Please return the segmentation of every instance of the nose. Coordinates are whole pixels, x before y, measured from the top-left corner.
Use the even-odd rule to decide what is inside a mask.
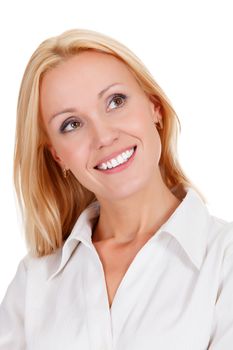
[[[109,125],[109,121],[98,120],[98,122],[92,123],[91,131],[91,135],[90,136],[93,144],[95,148],[99,149],[103,147],[112,145],[113,142],[117,140],[119,136],[119,132],[117,128],[113,125]]]

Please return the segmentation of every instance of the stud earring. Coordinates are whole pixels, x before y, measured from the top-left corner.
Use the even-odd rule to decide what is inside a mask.
[[[64,168],[63,171],[63,177],[66,178],[67,178],[67,177],[69,173],[69,169]]]

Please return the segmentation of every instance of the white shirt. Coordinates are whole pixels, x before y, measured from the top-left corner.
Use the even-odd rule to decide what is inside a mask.
[[[17,350],[21,349],[34,350],[152,350],[233,350],[233,222],[227,222],[211,215],[199,196],[192,188],[186,188],[187,193],[183,200],[169,218],[138,252],[127,271],[115,295],[111,308],[109,309],[108,299],[103,267],[91,239],[93,218],[99,214],[99,202],[93,203],[81,214],[63,247],[53,254],[42,258],[36,258],[26,255],[20,262],[15,276],[8,288],[0,309],[0,350]]]

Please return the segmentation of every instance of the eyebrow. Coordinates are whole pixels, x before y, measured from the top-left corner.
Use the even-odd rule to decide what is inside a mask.
[[[56,117],[60,115],[66,113],[70,113],[68,112],[72,113],[77,111],[76,110],[75,108],[67,108],[63,110],[59,112],[58,112],[51,117],[49,123]],[[121,85],[121,83],[115,83],[108,85],[108,86],[99,92],[97,96],[99,100],[104,94],[107,90],[116,85]]]

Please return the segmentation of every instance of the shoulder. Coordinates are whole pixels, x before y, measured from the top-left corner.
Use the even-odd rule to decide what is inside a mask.
[[[210,215],[210,219],[208,227],[207,243],[207,247],[211,250],[211,247],[215,247],[218,252],[223,254],[225,259],[228,256],[233,256],[233,221],[227,221],[220,218],[216,216]]]
[[[28,278],[32,280],[35,278],[38,280],[39,279],[47,280],[52,273],[57,269],[60,263],[62,254],[62,248],[61,248],[59,249],[58,249],[52,254],[40,257],[35,256],[30,253],[26,254],[22,259],[19,264],[19,266],[22,266],[25,270]]]
[[[228,221],[213,215],[210,215],[209,228],[212,235],[213,236],[220,236],[223,238],[228,238],[232,237],[233,233],[233,221]]]

